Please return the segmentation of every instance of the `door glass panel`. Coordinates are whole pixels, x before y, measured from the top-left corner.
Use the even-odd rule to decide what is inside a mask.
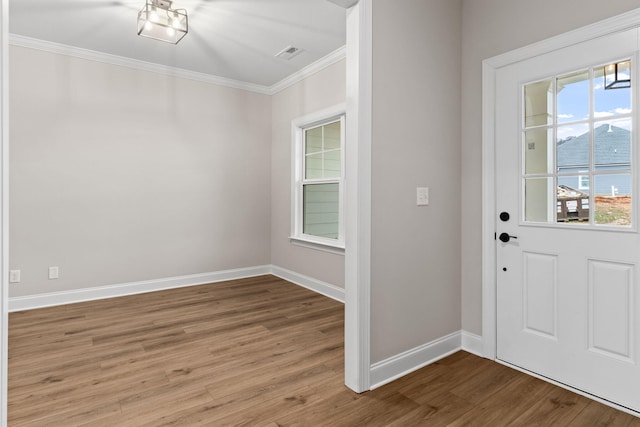
[[[595,77],[594,88],[595,118],[600,118],[612,116],[618,114],[631,114],[631,88],[605,89],[604,67],[595,67],[594,72]],[[630,71],[627,66],[625,69],[619,68],[619,76],[627,79],[630,75]],[[608,67],[613,66],[611,63]]]
[[[564,176],[558,178],[558,182],[556,204],[556,218],[559,223],[571,224],[589,222],[589,210],[590,200],[588,187],[582,190],[577,189],[580,185],[580,180],[584,179],[584,175],[578,175],[576,176]],[[588,184],[588,175],[586,175]]]
[[[632,144],[632,119],[631,60],[624,59],[616,64],[601,65],[524,86],[524,127],[522,131],[522,162],[524,221],[543,223],[621,226],[631,226]],[[619,71],[614,77],[608,77],[611,69]],[[549,100],[549,93],[556,97]]]
[[[548,125],[553,123],[553,97],[552,80],[545,80],[545,81],[533,83],[525,86],[524,93],[525,127],[530,127],[544,125]]]
[[[589,115],[589,101],[590,83],[588,70],[564,76],[558,78],[556,83],[557,103],[557,122],[560,123],[588,119]]]
[[[554,187],[552,178],[530,178],[525,180],[525,221],[538,222],[553,222],[553,209],[550,210],[549,200],[553,200],[554,196]]]
[[[595,223],[600,225],[619,226],[631,226],[632,197],[631,174],[608,174],[594,176],[594,186],[593,190],[595,194]]]
[[[559,126],[557,129],[558,138],[557,145],[557,164],[559,173],[567,172],[566,168],[583,167],[588,168],[590,162],[589,158],[590,154],[590,137],[588,124],[575,124],[571,125]]]
[[[550,128],[543,128],[526,131],[524,140],[525,166],[525,174],[549,173],[553,173],[553,130]]]
[[[603,122],[596,122],[594,126],[594,161],[596,170],[630,170],[631,166],[631,117],[624,119],[614,120]]]

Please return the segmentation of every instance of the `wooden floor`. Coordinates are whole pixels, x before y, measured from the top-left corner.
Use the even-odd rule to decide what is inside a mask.
[[[10,314],[9,353],[9,426],[194,426],[198,425],[317,426],[507,426],[640,426],[640,419],[618,411],[493,362],[460,352],[371,392],[358,395],[343,386],[343,305],[269,275],[255,278]]]

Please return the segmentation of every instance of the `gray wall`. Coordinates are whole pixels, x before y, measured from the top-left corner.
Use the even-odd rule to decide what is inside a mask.
[[[270,264],[271,183],[271,100],[268,96],[13,46],[10,51],[10,269],[22,269],[22,283],[9,285],[11,297]],[[60,279],[47,280],[48,266],[60,266]]]
[[[482,110],[482,60],[601,20],[640,7],[637,0],[618,0],[604,3],[596,0],[514,0],[463,0],[462,61],[462,181],[461,185],[462,215],[461,221],[462,237],[462,326],[464,330],[478,334],[482,334],[481,317],[481,222],[480,209],[482,201],[481,184],[482,177],[481,162]]]
[[[345,61],[343,60],[274,95],[272,99],[272,146],[271,185],[272,211],[271,234],[271,260],[273,264],[340,287],[344,287],[344,256],[303,247],[291,244],[289,238],[291,231],[291,121],[295,119],[345,102],[346,90],[345,86],[346,78]]]
[[[460,326],[460,99],[461,32],[461,0],[404,0],[400,6],[396,0],[377,0],[373,2],[372,207],[372,275],[371,362],[374,363],[459,330]],[[430,206],[416,207],[416,190],[418,186],[430,187]]]

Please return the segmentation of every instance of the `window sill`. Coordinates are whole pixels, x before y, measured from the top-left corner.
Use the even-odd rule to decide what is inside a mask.
[[[339,255],[344,255],[345,249],[343,245],[337,244],[331,244],[298,237],[290,237],[290,242],[294,245],[322,251],[331,253]]]

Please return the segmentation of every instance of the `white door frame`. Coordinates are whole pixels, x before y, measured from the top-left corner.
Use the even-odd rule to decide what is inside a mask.
[[[0,0],[0,115],[0,236],[0,362],[0,426],[7,426],[7,393],[8,337],[8,206],[8,150],[9,124],[8,67],[8,0]]]
[[[483,175],[482,189],[483,193],[482,219],[482,321],[483,357],[496,360],[497,339],[496,273],[496,250],[497,214],[495,192],[496,185],[495,138],[495,76],[498,69],[514,63],[576,44],[633,28],[640,27],[640,8],[581,28],[483,61],[483,107],[482,161]]]
[[[357,393],[370,390],[370,296],[371,262],[371,130],[372,122],[371,113],[372,63],[372,0],[361,0],[347,11],[346,95],[347,107],[346,119],[345,214],[345,367],[345,384]]]

